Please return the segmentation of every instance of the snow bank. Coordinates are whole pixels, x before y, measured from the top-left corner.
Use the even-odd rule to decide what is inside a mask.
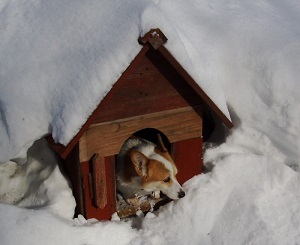
[[[21,207],[39,209],[47,209],[58,215],[69,219],[73,218],[75,206],[75,200],[72,194],[69,184],[59,168],[59,161],[57,158],[48,146],[45,140],[42,139],[35,142],[28,152],[28,159],[26,163],[22,165],[19,165],[12,161],[0,165],[0,203],[19,205],[17,206]]]
[[[79,130],[86,120],[137,54],[141,48],[137,40],[139,36],[144,34],[152,28],[160,27],[170,40],[167,47],[177,57],[179,62],[193,75],[195,79],[229,117],[222,89],[215,79],[204,79],[198,75],[193,64],[198,57],[192,59],[186,51],[182,38],[178,36],[172,23],[168,20],[167,11],[163,12],[154,2],[137,0],[125,1],[86,1],[74,0],[71,5],[67,0],[40,1],[17,1],[3,0],[0,5],[0,27],[2,35],[0,37],[0,79],[1,83],[0,98],[0,111],[1,115],[0,126],[0,162],[4,162],[13,158],[24,158],[27,150],[33,142],[51,132],[56,142],[67,144]],[[204,85],[214,84],[212,89]],[[189,47],[194,51],[197,47]]]
[[[79,86],[80,75],[89,77],[91,81],[107,75],[105,84],[94,83],[92,90],[103,95],[111,85],[108,74],[114,74],[116,79],[141,47],[132,45],[132,50],[125,49],[118,59],[120,63],[107,68],[97,58],[100,53],[115,61],[105,50],[105,45],[118,47],[120,38],[130,39],[132,43],[136,41],[136,37],[161,21],[160,27],[169,38],[168,47],[176,58],[181,58],[184,64],[189,64],[188,71],[200,81],[211,81],[201,85],[213,88],[220,82],[228,103],[230,112],[235,128],[229,132],[221,143],[219,131],[214,135],[220,144],[212,143],[205,153],[204,160],[209,172],[195,177],[183,185],[187,193],[184,198],[164,206],[157,212],[148,214],[144,219],[137,218],[129,221],[98,222],[94,220],[70,219],[75,204],[67,184],[57,167],[56,159],[47,156],[47,151],[42,142],[34,147],[45,150],[35,155],[36,150],[30,150],[31,163],[20,166],[12,162],[0,166],[0,196],[3,203],[14,203],[27,209],[4,204],[0,204],[0,244],[192,244],[255,244],[300,244],[299,217],[300,178],[298,170],[300,155],[300,127],[298,122],[300,118],[299,80],[300,74],[300,4],[294,0],[280,1],[197,0],[177,1],[166,0],[153,2],[149,1],[106,1],[75,2],[71,8],[65,0],[47,2],[27,1],[27,6],[18,1],[3,1],[0,5],[0,30],[9,30],[10,35],[0,38],[1,57],[7,57],[18,49],[17,59],[0,59],[0,106],[2,126],[0,130],[1,159],[6,159],[23,146],[20,142],[26,142],[56,128],[57,137],[66,137],[59,133],[59,125],[72,124],[73,131],[80,118],[70,118],[65,114],[66,110],[60,103],[70,99],[63,96],[63,85],[59,83],[60,79],[72,77],[67,83],[73,97]],[[117,18],[114,26],[108,27],[103,23],[106,33],[114,33],[117,39],[104,39],[107,43],[96,47],[98,25],[85,25],[99,19],[98,13],[107,14],[106,18]],[[81,105],[90,104],[89,88],[83,88]],[[51,50],[48,62],[37,62],[47,48]],[[91,65],[77,66],[76,60],[69,63],[76,55]],[[28,83],[30,75],[34,78],[38,73],[41,80],[40,85]],[[132,21],[130,26],[119,32],[118,24],[122,25],[128,20]],[[19,99],[10,104],[4,103],[20,97],[31,102],[21,104]],[[70,105],[75,117],[80,110],[88,110]],[[31,117],[30,110],[40,111],[42,117]],[[62,39],[52,34],[59,30],[65,33]],[[30,92],[31,98],[27,97],[18,87]],[[73,30],[59,27],[70,26],[75,22]],[[122,18],[117,17],[118,11],[124,11]],[[37,28],[28,29],[28,24],[35,24]],[[218,92],[215,96],[222,100],[223,94]],[[36,64],[36,70],[29,68],[30,64]],[[29,42],[21,38],[25,32]],[[116,12],[107,12],[113,5]],[[53,86],[46,83],[50,76]],[[60,47],[70,48],[62,53]],[[76,64],[72,69],[68,69],[69,64]],[[65,20],[58,24],[54,19]],[[39,42],[40,38],[45,38],[45,42]],[[48,45],[38,48],[40,43]],[[29,57],[27,49],[34,55]],[[23,40],[26,48],[22,51]],[[46,73],[43,69],[54,71]],[[182,45],[176,46],[178,40]],[[21,174],[15,175],[17,169]]]
[[[86,221],[83,217],[73,220],[59,218],[50,213],[49,210],[26,210],[1,204],[0,211],[2,218],[0,224],[0,238],[1,244],[20,244],[24,245],[43,244],[125,244],[238,244],[263,244],[268,245],[297,244],[300,240],[300,232],[298,228],[300,221],[300,190],[299,185],[300,175],[287,166],[267,157],[248,154],[233,154],[229,153],[217,158],[215,167],[211,173],[194,177],[182,187],[187,191],[185,198],[171,203],[161,208],[158,212],[150,213],[143,219],[137,219],[129,221],[99,222],[93,219]]]
[[[212,173],[195,177],[186,183],[184,187],[187,191],[187,195],[183,201],[175,202],[162,208],[155,218],[143,220],[142,229],[143,235],[151,234],[149,244],[296,244],[300,237],[300,232],[298,228],[300,217],[299,210],[300,193],[299,186],[300,175],[288,167],[266,157],[247,154],[227,154],[217,160],[216,165]],[[160,243],[156,242],[160,238]]]
[[[68,245],[85,244],[129,244],[130,241],[136,237],[138,232],[134,230],[127,224],[123,224],[111,222],[100,223],[92,220],[88,222],[76,220],[72,221],[58,218],[52,214],[41,210],[27,210],[1,204],[0,207],[0,211],[2,218],[6,222],[1,222],[0,227],[0,237],[1,244],[10,245],[22,244],[27,245],[38,245],[43,244],[47,245],[60,244]],[[11,217],[20,217],[16,220]]]
[[[190,43],[192,47],[197,47],[199,55],[193,64],[208,81],[210,76],[219,81],[224,89],[232,119],[236,129],[232,140],[237,145],[243,145],[248,144],[252,151],[270,155],[276,154],[277,158],[288,164],[299,164],[300,130],[299,118],[300,114],[299,78],[300,56],[300,26],[299,4],[294,1],[267,1],[239,2],[235,0],[201,1],[187,0],[183,6],[179,1],[174,3],[170,0],[160,2],[168,13],[168,17],[184,38],[189,39],[185,43]],[[190,55],[196,56],[191,48]]]

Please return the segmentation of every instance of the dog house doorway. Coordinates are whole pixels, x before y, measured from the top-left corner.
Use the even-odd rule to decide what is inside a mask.
[[[171,149],[171,145],[169,140],[166,135],[162,132],[156,129],[152,128],[146,128],[141,130],[140,130],[134,133],[133,135],[140,138],[145,139],[155,144],[157,144],[157,135],[159,134],[161,137],[164,145],[170,153]]]
[[[140,197],[139,201],[140,207],[135,207],[127,203],[122,196],[120,192],[119,194],[117,189],[116,191],[117,195],[116,205],[117,213],[120,218],[125,218],[133,216],[139,211],[146,212],[158,209],[161,206],[171,201],[167,196],[162,193],[159,194],[159,198],[155,198],[151,196]],[[131,136],[144,139],[157,145],[158,143],[158,133],[166,149],[170,152],[171,150],[171,144],[169,140],[166,135],[162,132],[154,128],[146,128],[137,131]],[[114,160],[117,162],[117,155]]]

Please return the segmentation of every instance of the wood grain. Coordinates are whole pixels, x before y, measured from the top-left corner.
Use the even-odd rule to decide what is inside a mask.
[[[94,202],[96,206],[102,209],[107,205],[107,189],[106,184],[107,184],[106,180],[105,167],[105,159],[97,154],[95,154],[92,159],[92,181],[94,196]]]
[[[96,153],[103,157],[118,154],[122,145],[128,137],[137,131],[147,128],[154,128],[160,131],[166,135],[171,143],[187,139],[198,137],[202,136],[202,106],[193,108],[191,107],[186,107],[143,115],[139,116],[91,125],[90,127],[79,141],[80,157],[80,163],[88,160]]]
[[[110,220],[111,216],[116,210],[116,198],[115,175],[115,161],[113,156],[104,158],[105,169],[106,183],[106,190],[107,204],[102,208],[96,206],[93,198],[95,193],[91,193],[91,188],[89,188],[90,183],[89,182],[89,176],[92,171],[92,167],[90,162],[81,162],[82,175],[83,189],[82,187],[84,198],[84,212],[82,213],[86,219],[92,218],[96,218],[100,220]]]
[[[160,111],[182,107],[197,105],[202,103],[201,99],[168,62],[157,52],[153,50],[149,50],[144,57],[140,59],[131,73],[126,76],[122,76],[118,81],[118,86],[113,87],[110,92],[111,96],[108,103],[102,106],[102,110],[98,113],[94,122],[92,123],[100,123],[119,119],[141,115]]]

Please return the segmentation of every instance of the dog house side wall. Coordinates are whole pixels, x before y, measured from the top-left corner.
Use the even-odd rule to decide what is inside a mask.
[[[177,142],[172,144],[171,149],[171,155],[175,162],[178,170],[177,179],[180,184],[182,184],[196,175],[200,174],[202,171],[203,160],[202,155],[202,149],[203,137],[198,137],[189,139]]]

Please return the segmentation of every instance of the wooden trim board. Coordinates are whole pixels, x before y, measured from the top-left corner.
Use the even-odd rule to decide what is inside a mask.
[[[203,100],[216,114],[221,121],[230,129],[234,126],[230,119],[227,118],[223,113],[211,99],[194,80],[178,62],[164,46],[162,45],[157,49],[168,61],[184,79],[193,89]]]
[[[137,116],[108,122],[91,125],[89,128],[81,138],[79,142],[79,154],[80,162],[89,161],[94,154],[98,154],[103,157],[118,154],[124,142],[134,133],[142,129],[149,128],[154,128],[160,131],[166,135],[171,143],[192,138],[201,137],[202,135],[202,106],[195,107],[187,107],[164,111]]]

